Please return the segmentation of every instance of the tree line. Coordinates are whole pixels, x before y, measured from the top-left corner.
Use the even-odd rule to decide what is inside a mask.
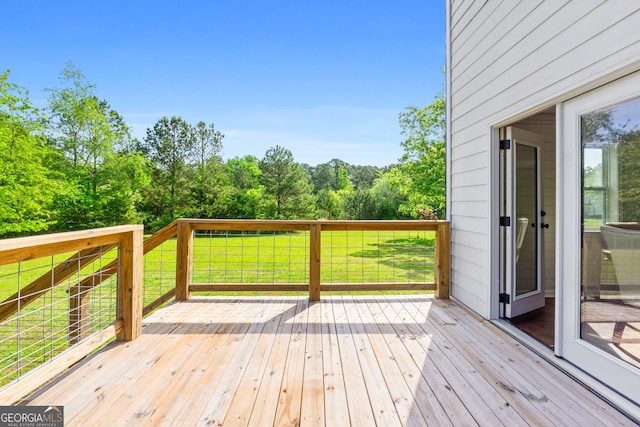
[[[60,73],[60,87],[45,89],[49,100],[45,108],[38,109],[30,101],[28,91],[9,80],[9,71],[0,74],[0,238],[37,233],[74,230],[130,223],[144,223],[147,231],[154,231],[180,217],[206,218],[281,219],[383,219],[430,218],[444,215],[444,100],[440,96],[426,108],[409,107],[398,116],[402,130],[404,155],[397,163],[384,167],[352,165],[338,159],[313,166],[296,162],[291,151],[281,146],[271,147],[261,158],[251,155],[222,160],[224,135],[210,122],[189,123],[180,117],[161,117],[141,141],[132,137],[131,130],[119,113],[96,95],[96,89],[79,70],[69,63]]]

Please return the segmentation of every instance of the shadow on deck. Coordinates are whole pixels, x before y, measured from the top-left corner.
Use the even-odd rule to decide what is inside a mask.
[[[491,325],[455,303],[419,295],[397,296],[323,296],[322,302],[310,303],[307,297],[198,297],[163,308],[145,319],[142,336],[133,342],[113,342],[87,358],[24,402],[33,405],[64,405],[66,425],[97,425],[106,421],[120,425],[147,424],[180,425],[372,425],[510,425],[628,425],[632,422],[592,393]]]

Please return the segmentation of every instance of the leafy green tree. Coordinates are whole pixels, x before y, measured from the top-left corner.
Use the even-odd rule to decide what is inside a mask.
[[[385,174],[376,180],[374,185],[370,190],[371,198],[375,213],[375,219],[382,219],[386,220],[397,219],[405,219],[408,215],[404,215],[399,212],[400,206],[407,201],[407,196],[403,195],[396,186],[395,187],[387,175]]]
[[[187,212],[188,216],[204,218],[224,217],[232,195],[229,179],[226,173],[224,165],[220,157],[224,135],[216,129],[213,123],[208,125],[201,121],[190,129],[193,134],[195,162],[196,169],[195,178],[189,183],[191,188],[191,202]]]
[[[399,117],[401,132],[405,139],[401,144],[405,151],[401,161],[401,165],[393,169],[389,176],[394,184],[407,199],[400,207],[400,212],[417,218],[420,209],[435,212],[440,219],[445,217],[446,197],[446,165],[445,142],[445,99],[441,96],[437,96],[434,102],[424,108],[408,107]]]
[[[236,157],[227,161],[226,168],[226,172],[230,179],[231,183],[231,196],[229,204],[227,208],[227,215],[232,218],[253,219],[260,218],[264,218],[266,210],[265,201],[264,187],[261,183],[261,178],[262,174],[258,159],[254,156],[248,155],[241,158]]]
[[[95,219],[98,224],[111,225],[130,223],[140,223],[142,218],[137,210],[142,201],[142,189],[151,182],[150,164],[146,158],[139,153],[133,152],[113,152],[105,157],[99,177],[99,185],[93,209],[99,213],[99,217]]]
[[[46,231],[55,221],[51,212],[55,197],[63,192],[63,187],[55,174],[49,168],[49,162],[54,154],[48,145],[42,132],[43,128],[40,113],[31,104],[26,91],[15,84],[9,82],[9,71],[0,73],[0,201],[0,237],[5,237],[29,233]]]
[[[193,177],[193,171],[189,166],[189,161],[193,159],[196,152],[196,141],[190,125],[180,117],[175,116],[170,118],[164,117],[158,120],[152,128],[148,129],[142,148],[154,166],[153,177],[153,185],[147,189],[147,208],[154,221],[161,221],[161,226],[182,215],[187,209],[189,205],[189,182]]]
[[[373,187],[376,179],[380,177],[382,170],[375,166],[365,165],[367,166],[349,166],[349,173],[352,184],[356,189],[368,189]]]
[[[130,132],[122,117],[105,102],[98,99],[94,92],[95,86],[87,82],[83,73],[68,63],[61,73],[61,87],[48,89],[51,119],[49,123],[49,140],[63,155],[53,167],[65,175],[67,192],[56,200],[57,212],[57,228],[64,230],[113,225],[138,221],[136,206],[140,193],[139,189],[148,179],[143,158],[124,149],[131,144]],[[132,170],[138,171],[135,175],[127,174]],[[119,181],[126,176],[127,180]]]
[[[322,190],[337,190],[337,177],[334,168],[328,163],[322,163],[311,169],[310,174],[314,189],[314,192],[318,193]]]
[[[622,131],[618,148],[619,198],[619,217],[620,221],[635,222],[640,222],[640,131],[635,129],[634,130]]]
[[[94,93],[95,85],[89,83],[83,73],[74,67],[72,63],[67,63],[65,67],[61,72],[59,79],[62,87],[45,89],[49,94],[49,108],[52,118],[50,125],[53,131],[52,140],[57,148],[69,159],[71,166],[76,173],[85,165],[90,164],[92,159],[100,154],[100,147],[96,146],[98,142],[92,136],[92,125],[105,117],[100,117],[98,110],[98,102]],[[103,123],[99,123],[100,128]]]
[[[339,193],[333,190],[322,188],[317,194],[316,206],[319,216],[325,219],[339,219],[344,217],[344,207],[345,201],[343,197],[341,197]]]
[[[315,167],[308,167],[308,172],[311,177],[315,192],[325,189],[339,190],[348,187],[367,189],[372,187],[375,179],[378,178],[382,170],[374,166],[359,166],[351,165],[339,159],[332,159],[330,162],[319,164]]]
[[[345,165],[339,165],[336,172],[337,180],[337,190],[353,189],[353,187],[350,180],[348,171]]]
[[[197,163],[199,168],[203,168],[211,158],[219,157],[224,143],[222,143],[225,134],[215,129],[213,122],[208,125],[203,121],[199,121],[192,129],[194,141],[194,145]]]
[[[346,219],[359,220],[376,219],[375,205],[369,190],[340,190],[338,193],[344,201],[344,209],[343,218]]]
[[[269,215],[276,219],[284,219],[307,218],[313,216],[315,201],[311,193],[311,185],[307,174],[299,164],[295,163],[291,152],[283,147],[277,146],[269,149],[259,164],[262,174],[262,183],[265,188],[265,193],[273,199],[273,210]]]

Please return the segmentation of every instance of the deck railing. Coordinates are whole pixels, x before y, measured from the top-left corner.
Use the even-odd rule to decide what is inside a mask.
[[[214,220],[182,219],[177,221],[177,233],[176,300],[188,300],[192,292],[293,291],[308,292],[311,301],[319,300],[322,292],[346,291],[409,290],[433,290],[438,298],[448,298],[450,245],[449,223],[445,221],[326,221]]]
[[[42,378],[25,375],[46,364],[46,376],[56,375],[106,341],[114,337],[120,340],[133,340],[141,334],[142,248],[143,226],[120,226],[108,228],[4,240],[0,241],[0,385],[13,384],[12,392],[3,390],[0,403],[19,397],[42,382]]]
[[[171,299],[188,300],[193,292],[308,292],[310,300],[319,300],[322,292],[345,291],[410,290],[433,290],[437,298],[448,298],[449,292],[450,232],[448,221],[289,221],[181,219],[173,222],[152,236],[143,240],[142,226],[124,226],[23,238],[0,240],[0,391],[0,404],[12,403],[77,361],[110,339],[131,340],[140,335],[143,316]],[[36,368],[46,364],[46,370]]]

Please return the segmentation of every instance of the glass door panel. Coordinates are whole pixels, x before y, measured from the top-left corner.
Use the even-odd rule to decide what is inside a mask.
[[[538,166],[537,162],[538,154],[538,148],[516,143],[516,194],[515,199],[516,209],[516,297],[538,290],[539,286],[538,279],[538,240],[537,235],[538,219],[538,178],[537,174]]]
[[[580,338],[615,357],[640,368],[640,97],[580,116],[582,153],[582,252]]]
[[[559,108],[559,115],[562,119],[561,140],[557,169],[558,183],[558,204],[557,275],[560,285],[557,308],[559,321],[555,352],[633,402],[640,403],[640,287],[640,73],[634,73],[565,102]]]

